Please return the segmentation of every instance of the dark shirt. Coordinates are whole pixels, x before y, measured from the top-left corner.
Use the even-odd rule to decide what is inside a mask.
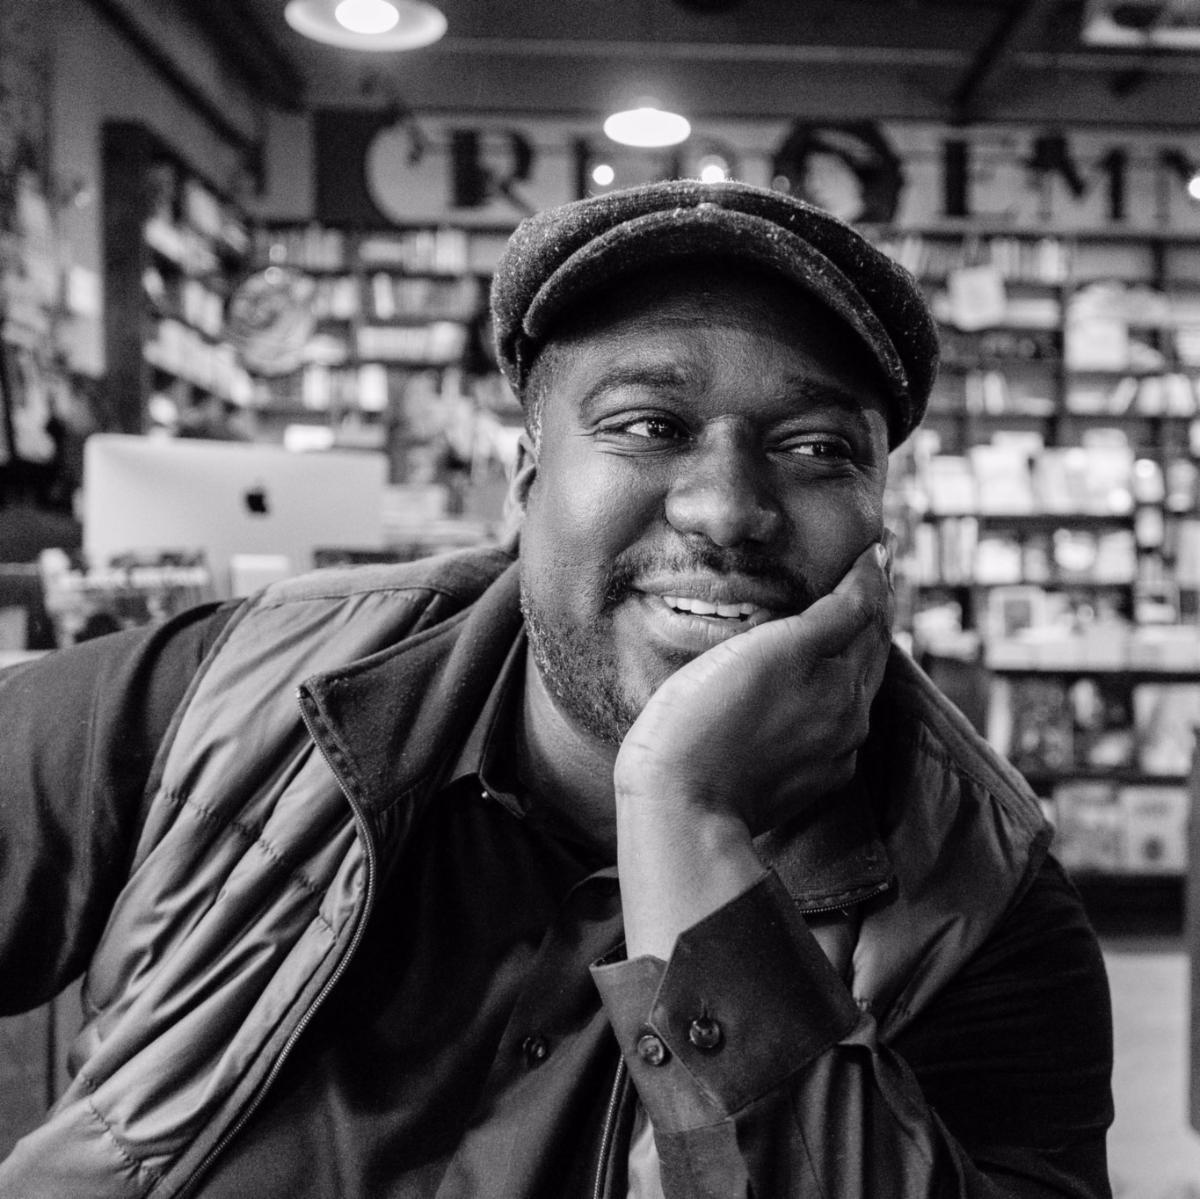
[[[504,695],[521,678],[511,659],[457,766],[413,833],[403,858],[391,864],[361,950],[295,1051],[266,1100],[214,1168],[202,1193],[209,1199],[239,1199],[246,1195],[313,1196],[546,1195],[591,1194],[590,1169],[620,1056],[587,968],[617,947],[622,937],[617,874],[591,851],[556,834],[508,785],[506,751],[513,699]]]
[[[588,1193],[619,1054],[636,1033],[664,976],[665,964],[644,958],[608,976],[588,968],[620,945],[619,896],[613,869],[528,807],[506,761],[509,669],[406,852],[390,869],[358,956],[300,1041],[263,1101],[212,1169],[200,1193],[215,1198],[240,1196],[565,1196]],[[1110,1119],[1108,1029],[1096,1013],[1108,1004],[1094,942],[1073,891],[1051,859],[1016,908],[938,998],[890,1046],[869,1050],[855,1028],[832,1049],[846,1063],[875,1053],[873,1092],[903,1113],[913,1075],[929,1105],[968,1158],[1015,1195],[1049,1193],[1067,1172],[1067,1195],[1107,1195],[1102,1139]],[[228,614],[228,608],[181,618],[166,628],[118,635],[84,647],[99,657],[93,719],[123,735],[100,739],[102,761],[61,753],[40,758],[62,777],[43,781],[45,795],[84,795],[97,784],[126,791],[132,821],[153,752],[188,680]],[[704,964],[711,992],[779,1033],[780,1048],[811,1034],[799,1017],[756,1010],[756,979],[723,967],[721,947],[752,942],[783,888],[772,875],[680,940]],[[674,1060],[660,1070],[642,1069],[634,1060],[635,1080],[665,1143],[690,1124],[695,1091]],[[829,1097],[832,1054],[825,1051],[790,1083],[792,1116],[803,1128],[810,1159],[846,1150],[841,1136],[821,1140],[822,1111],[808,1111],[806,1088]],[[43,718],[55,684],[71,689],[79,676],[52,669],[38,680]],[[746,1081],[735,1077],[701,1080],[701,1093],[715,1096]],[[852,1114],[867,1138],[879,1111]],[[61,743],[64,729],[21,732]],[[838,1099],[849,1110],[861,1100],[848,1093]]]

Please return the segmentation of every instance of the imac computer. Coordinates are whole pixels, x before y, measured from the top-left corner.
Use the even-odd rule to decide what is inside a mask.
[[[312,568],[316,549],[383,549],[383,514],[387,467],[382,452],[332,450],[300,454],[272,444],[96,434],[85,443],[83,502],[84,550],[92,567],[103,567],[125,556],[204,551],[217,597],[243,594],[268,578],[302,573]]]

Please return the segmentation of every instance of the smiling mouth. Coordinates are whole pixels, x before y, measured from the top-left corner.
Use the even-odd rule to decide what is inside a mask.
[[[662,600],[666,606],[677,612],[698,616],[714,618],[735,623],[748,621],[757,614],[764,616],[769,615],[768,610],[751,603],[718,603],[692,597],[663,595]]]

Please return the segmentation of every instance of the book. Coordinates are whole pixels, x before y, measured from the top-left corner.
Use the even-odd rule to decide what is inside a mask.
[[[1117,801],[1122,813],[1123,831],[1124,867],[1129,871],[1156,873],[1180,873],[1186,868],[1189,797],[1186,786],[1131,785],[1119,788]]]
[[[1044,773],[1070,769],[1074,764],[1074,718],[1068,689],[1064,682],[1054,679],[1022,678],[1012,680],[1007,691],[1009,710],[1009,743],[1006,749],[1002,748],[1016,768],[1023,773]]]
[[[1138,764],[1144,773],[1156,775],[1183,775],[1189,770],[1196,741],[1196,730],[1200,723],[1200,684],[1144,683],[1134,688],[1134,710],[1138,749]]]
[[[1067,869],[1119,871],[1124,868],[1126,860],[1124,811],[1118,801],[1116,788],[1109,783],[1089,781],[1071,781],[1058,784],[1053,793],[1055,835],[1052,848],[1061,862]]]
[[[1074,720],[1074,751],[1076,765],[1096,769],[1117,769],[1132,766],[1135,755],[1135,738],[1134,719],[1128,686],[1121,680],[1098,678],[1076,680],[1070,691]]]

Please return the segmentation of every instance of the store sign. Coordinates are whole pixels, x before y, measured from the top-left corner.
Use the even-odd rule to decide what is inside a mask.
[[[722,162],[732,176],[765,186],[784,186],[851,220],[913,226],[963,218],[1020,229],[1108,229],[1200,231],[1200,205],[1187,196],[1188,165],[1200,162],[1200,144],[1130,132],[983,125],[966,131],[919,123],[784,124],[779,122],[714,122],[698,129],[684,145],[662,152],[618,147],[597,130],[564,120],[393,116],[378,111],[328,110],[315,117],[318,220],[371,227],[451,218],[459,224],[510,224],[525,214],[587,194],[662,178],[698,176],[708,163]]]
[[[867,121],[836,125],[814,125],[796,121],[777,149],[772,160],[772,182],[846,220],[888,224],[895,219],[904,187],[904,167],[885,131],[876,123]]]

